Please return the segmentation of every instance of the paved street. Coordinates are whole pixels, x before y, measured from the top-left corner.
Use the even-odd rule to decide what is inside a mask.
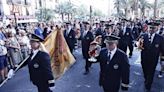
[[[103,92],[101,88],[100,88],[98,84],[99,72],[99,65],[97,64],[92,65],[91,71],[89,75],[83,75],[84,69],[84,65],[85,63],[83,59],[81,54],[81,50],[78,50],[75,54],[77,61],[61,78],[56,81],[56,85],[53,89],[53,92]],[[35,86],[33,86],[29,79],[29,76],[27,67],[25,67],[17,72],[17,74],[4,85],[0,88],[0,92],[37,92],[37,90]],[[131,86],[128,92],[143,92],[143,77],[141,68],[140,64],[139,60],[140,61],[139,55],[140,55],[138,51],[135,51],[134,54],[130,60],[131,67],[130,86]],[[154,78],[154,82],[152,88],[152,92],[164,92],[164,78],[160,79],[157,78],[157,71],[156,74]],[[159,70],[159,66],[158,65],[157,70]],[[39,77],[41,77],[40,75]]]

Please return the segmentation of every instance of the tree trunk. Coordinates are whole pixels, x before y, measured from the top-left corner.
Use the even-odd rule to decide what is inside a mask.
[[[145,8],[143,8],[142,11],[142,19],[145,15]]]
[[[125,8],[125,18],[127,18],[128,10],[129,9]]]
[[[154,18],[158,17],[156,16],[157,10],[157,2],[159,1],[155,0],[154,3]]]
[[[121,15],[120,14],[120,9],[119,4],[120,4],[119,0],[117,0],[117,5],[118,3],[117,10],[117,14]]]
[[[64,15],[65,14],[61,13],[62,19],[63,22],[64,20]]]
[[[68,21],[70,21],[70,14],[68,12],[67,16],[68,14]]]

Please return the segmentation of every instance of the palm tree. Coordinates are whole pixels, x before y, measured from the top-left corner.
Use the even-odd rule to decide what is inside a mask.
[[[147,8],[151,9],[152,8],[152,4],[149,3],[145,0],[139,0],[139,7],[141,11],[142,15],[141,13],[142,17],[145,16],[145,9]]]
[[[115,0],[114,4],[117,11],[118,16],[120,16],[120,0]]]
[[[162,0],[155,0],[154,5],[154,18],[158,16],[156,15],[157,13],[157,9],[160,9],[164,7],[164,1]]]
[[[128,13],[130,13],[134,11],[136,6],[134,0],[115,0],[115,4],[114,2],[115,6],[116,10],[117,8],[117,14],[120,15],[121,14],[121,10],[122,8],[124,12],[124,16],[127,17]]]
[[[155,0],[154,3],[154,8],[153,6],[154,10],[154,18],[158,17],[156,16],[157,10],[157,8],[158,0]]]

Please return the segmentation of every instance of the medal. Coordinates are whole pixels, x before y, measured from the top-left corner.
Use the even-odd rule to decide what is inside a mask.
[[[158,48],[159,46],[159,44],[156,44],[155,47]]]
[[[40,66],[36,63],[32,66],[34,66],[34,68],[38,68]]]
[[[118,64],[116,64],[112,67],[115,69],[118,69],[119,68]]]
[[[107,61],[107,64],[109,64],[109,61]]]

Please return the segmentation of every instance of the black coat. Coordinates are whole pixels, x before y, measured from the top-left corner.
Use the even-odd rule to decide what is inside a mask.
[[[100,28],[98,28],[95,33],[95,36],[98,36],[103,34],[103,30]]]
[[[28,64],[29,72],[30,76],[30,80],[31,80],[33,84],[38,86],[39,85],[44,85],[42,84],[46,85],[44,84],[51,86],[55,84],[53,83],[49,83],[48,81],[54,80],[53,74],[51,69],[50,58],[49,54],[45,52],[39,51],[33,59],[31,61],[31,57],[32,55],[29,57],[23,65],[22,67]]]
[[[118,36],[120,37],[119,44],[127,44],[131,43],[134,39],[134,37],[133,37],[131,29],[127,27],[126,30],[126,31],[123,35],[123,30],[120,31]]]
[[[69,48],[71,51],[72,52],[75,46],[76,40],[75,35],[75,31],[71,29],[68,35],[67,34],[67,30],[64,31],[64,36],[67,43],[69,47]]]
[[[137,27],[133,27],[132,31],[132,35],[133,35],[135,41],[139,36],[139,31]]]
[[[143,67],[146,67],[150,69],[148,70],[155,69],[156,65],[157,65],[160,53],[164,53],[164,38],[158,34],[155,34],[153,41],[150,45],[149,41],[149,37],[148,34],[144,34],[140,36],[144,39],[143,45],[143,49],[144,48],[141,52],[141,62],[143,65]]]
[[[92,32],[88,31],[86,35],[83,37],[83,35],[81,35],[82,45],[82,53],[84,58],[87,59],[89,58],[89,54],[88,53],[90,45],[90,43],[94,40],[94,36],[93,36]]]
[[[97,58],[100,63],[100,75],[99,84],[103,86],[103,88],[107,89],[108,91],[109,92],[118,92],[120,85],[121,81],[124,84],[129,84],[129,75],[130,69],[129,71],[130,65],[129,66],[128,61],[129,63],[127,55],[122,51],[118,49],[117,50],[112,59],[111,59],[109,64],[107,64],[108,58],[108,51],[105,47],[105,49],[101,49],[103,50],[101,51],[99,57]]]

